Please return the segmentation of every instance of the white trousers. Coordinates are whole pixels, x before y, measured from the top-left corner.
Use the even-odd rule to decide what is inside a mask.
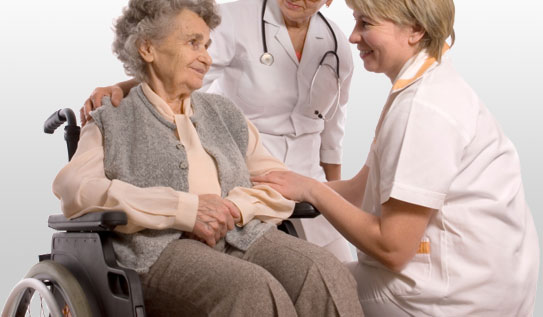
[[[401,317],[412,316],[404,310],[395,302],[393,297],[388,293],[386,291],[386,287],[380,280],[376,278],[379,273],[377,269],[373,273],[371,267],[365,266],[363,270],[358,261],[346,263],[346,266],[356,279],[359,300],[364,312],[365,317],[380,317],[384,316],[391,317]]]

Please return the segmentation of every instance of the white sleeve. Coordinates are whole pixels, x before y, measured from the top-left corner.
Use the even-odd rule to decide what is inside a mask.
[[[224,5],[220,5],[219,9],[221,17],[221,22],[211,33],[211,44],[208,51],[212,59],[212,65],[204,78],[203,85],[199,90],[205,92],[209,90],[214,81],[221,77],[225,69],[230,66],[231,62],[235,56],[236,39],[235,38],[236,33],[234,29],[233,19]]]
[[[439,111],[438,107],[411,100],[404,103],[400,102],[393,105],[386,117],[376,139],[377,153],[377,167],[381,175],[379,187],[381,199],[381,204],[387,201],[390,197],[410,203],[434,209],[441,209],[449,188],[458,172],[464,149],[468,141],[463,137],[459,125],[447,114]]]
[[[344,46],[338,49],[338,53],[340,57],[340,86],[340,99],[338,107],[333,117],[324,123],[324,129],[321,133],[320,161],[324,163],[337,164],[341,164],[342,160],[342,144],[345,131],[346,108],[349,97],[350,86],[353,73],[353,64],[351,51],[343,34],[336,33],[338,37],[339,45],[344,42]]]

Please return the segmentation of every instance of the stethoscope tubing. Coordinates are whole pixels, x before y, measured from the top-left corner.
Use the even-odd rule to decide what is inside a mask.
[[[268,52],[267,45],[265,27],[264,17],[267,5],[267,0],[264,0],[261,13],[261,29],[263,49],[263,53],[260,59],[263,64],[270,66],[273,64],[273,55]],[[336,74],[339,79],[339,58],[337,54],[338,44],[336,34],[327,20],[320,11],[317,13],[325,23],[330,31],[333,37],[334,41],[334,51],[327,51],[320,60],[319,65],[321,65],[328,54],[332,52],[336,59],[337,66],[336,69]]]
[[[337,86],[338,93],[336,103],[334,106],[334,110],[331,116],[327,118],[317,110],[315,110],[315,114],[317,117],[326,121],[330,120],[335,114],[339,106],[341,86],[339,80],[339,67],[340,61],[337,52],[338,48],[338,44],[336,34],[327,20],[320,11],[317,13],[325,23],[330,31],[333,37],[334,41],[334,50],[330,50],[324,53],[318,64],[317,70],[314,75],[311,82],[311,87],[313,87],[316,75],[319,71],[323,64],[326,57],[330,54],[334,55],[336,62],[336,66],[335,70],[337,78]],[[262,37],[263,53],[260,58],[260,62],[265,65],[270,66],[273,64],[274,60],[273,55],[268,52],[267,45],[265,27],[264,17],[266,10],[267,4],[267,0],[263,0],[263,4],[261,14],[261,31]]]

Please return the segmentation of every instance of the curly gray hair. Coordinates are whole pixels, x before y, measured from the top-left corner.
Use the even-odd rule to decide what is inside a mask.
[[[169,34],[172,26],[171,20],[184,9],[192,11],[202,18],[210,29],[214,29],[219,24],[221,19],[217,12],[217,7],[214,0],[130,0],[128,6],[124,8],[123,13],[117,20],[114,25],[115,37],[113,44],[113,52],[123,64],[126,73],[140,81],[144,81],[146,77],[145,67],[146,63],[141,57],[138,51],[138,47],[142,40],[149,40],[154,41],[161,40]]]

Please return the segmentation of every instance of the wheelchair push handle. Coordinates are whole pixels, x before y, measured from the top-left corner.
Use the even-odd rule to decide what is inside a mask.
[[[45,121],[44,126],[44,132],[48,134],[53,134],[55,130],[65,122],[67,123],[64,136],[67,143],[68,151],[68,158],[70,161],[77,148],[77,144],[79,140],[80,132],[80,128],[77,124],[76,117],[72,109],[68,108],[64,108],[59,110],[54,113]]]
[[[44,126],[44,132],[49,134],[53,134],[55,130],[65,122],[68,121],[67,126],[77,126],[76,117],[73,111],[69,108],[65,108],[59,110],[55,112],[45,121]]]

